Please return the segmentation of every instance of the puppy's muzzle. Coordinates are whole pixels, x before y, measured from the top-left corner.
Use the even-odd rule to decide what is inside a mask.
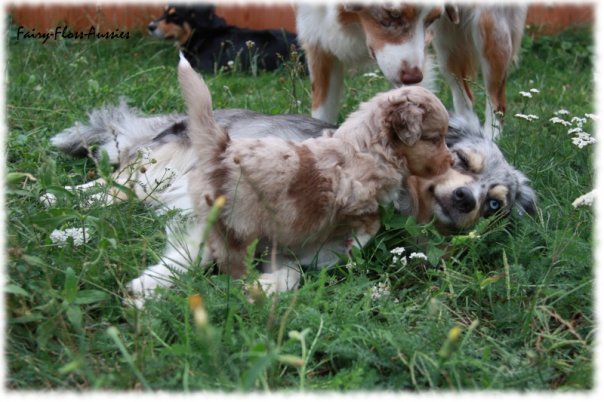
[[[472,211],[477,206],[477,202],[473,195],[471,190],[467,187],[459,187],[454,190],[451,198],[452,202],[452,206],[458,211],[462,213],[468,213]]]

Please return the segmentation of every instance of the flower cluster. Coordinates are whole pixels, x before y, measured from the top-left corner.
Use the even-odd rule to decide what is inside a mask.
[[[371,292],[371,300],[374,302],[386,297],[390,296],[390,288],[388,284],[381,282],[380,281],[377,285],[372,287]]]
[[[566,127],[570,127],[566,133],[573,135],[572,141],[574,145],[581,149],[588,145],[596,143],[596,139],[590,134],[584,131],[584,125],[587,123],[588,119],[597,120],[597,116],[589,113],[584,114],[585,117],[573,116],[569,121],[559,116],[571,115],[569,111],[565,109],[560,109],[554,113],[553,117],[548,120],[553,124],[558,124]]]
[[[533,114],[527,114],[529,115],[518,113],[513,116],[524,119],[528,121],[533,121],[539,119],[539,117]]]
[[[404,247],[396,247],[389,252],[393,255],[392,260],[392,264],[397,265],[395,264],[399,264],[403,267],[407,265],[407,257],[404,255],[405,249]]]
[[[594,189],[588,193],[581,196],[574,200],[572,204],[574,208],[578,208],[580,206],[592,206],[595,200],[596,196],[596,190]]]
[[[537,115],[531,114],[517,113],[513,116],[519,118],[529,121],[530,122],[540,119]],[[532,88],[528,91],[519,91],[520,95],[526,98],[532,98],[534,93],[535,94],[536,94],[540,92],[537,88]]]
[[[424,253],[418,252],[413,252],[409,255],[409,259],[421,259],[425,261],[429,260],[428,259],[427,257]]]
[[[380,76],[377,71],[375,72],[368,72],[364,74],[363,73],[363,77],[370,78],[379,78]]]
[[[52,243],[60,247],[64,247],[67,243],[68,238],[73,238],[73,246],[80,246],[88,242],[90,238],[89,231],[87,228],[66,228],[68,229],[60,230],[56,229],[50,234],[50,238]]]
[[[528,98],[532,98],[533,95],[531,94],[535,93],[535,94],[540,92],[539,90],[535,88],[532,88],[528,91],[521,91],[519,92],[521,96]]]

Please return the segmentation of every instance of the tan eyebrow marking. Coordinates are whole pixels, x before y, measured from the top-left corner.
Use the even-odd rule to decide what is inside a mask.
[[[504,185],[497,185],[490,189],[488,193],[491,198],[494,198],[501,202],[503,207],[507,206],[507,196],[509,192],[509,189]]]
[[[475,173],[481,173],[484,168],[484,159],[483,155],[480,154],[475,152],[465,152],[464,155],[467,161],[469,170]]]

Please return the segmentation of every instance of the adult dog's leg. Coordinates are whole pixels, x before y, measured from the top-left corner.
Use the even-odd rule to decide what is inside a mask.
[[[331,123],[336,123],[339,107],[343,92],[344,72],[344,66],[335,56],[317,46],[311,45],[304,46],[308,62],[312,89],[312,117]]]

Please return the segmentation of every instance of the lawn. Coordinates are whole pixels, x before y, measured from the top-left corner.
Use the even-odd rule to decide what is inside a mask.
[[[499,144],[507,158],[531,179],[540,201],[535,217],[514,217],[508,225],[482,221],[472,236],[440,237],[429,225],[421,226],[384,208],[384,230],[364,249],[355,251],[353,261],[330,270],[306,272],[301,289],[250,304],[240,284],[211,270],[196,270],[178,278],[175,288],[147,304],[144,313],[124,306],[125,284],[158,259],[165,243],[164,226],[171,215],[159,215],[134,200],[105,208],[79,208],[77,197],[59,191],[62,186],[79,184],[98,175],[94,162],[66,157],[49,146],[49,137],[79,120],[84,121],[88,110],[123,98],[147,113],[166,113],[184,110],[175,72],[176,52],[172,44],[136,36],[126,40],[16,41],[12,30],[7,45],[6,239],[7,254],[6,317],[6,386],[13,390],[170,390],[174,391],[329,390],[588,390],[594,387],[594,278],[592,257],[594,212],[588,207],[573,208],[572,201],[593,188],[593,145],[577,148],[567,127],[549,120],[563,108],[570,113],[559,117],[582,126],[585,132],[592,132],[593,95],[593,40],[591,31],[581,30],[535,39],[525,37],[518,66],[510,73],[504,134]],[[310,113],[310,83],[292,64],[279,71],[253,77],[236,71],[206,77],[217,108],[243,107],[266,113]],[[362,101],[389,87],[384,79],[359,73],[346,79],[346,97],[340,120]],[[76,226],[89,228],[87,243],[57,246],[49,239],[53,230]],[[428,254],[429,262],[411,259],[406,266],[393,262],[392,249],[401,246]],[[201,294],[209,322],[195,321],[188,303]],[[46,209],[37,199],[48,189],[59,193],[57,205]],[[478,114],[484,109],[483,92],[476,83]],[[443,103],[452,106],[448,89],[439,82]],[[444,244],[449,244],[448,258],[440,258]],[[515,114],[539,116],[532,122]]]

